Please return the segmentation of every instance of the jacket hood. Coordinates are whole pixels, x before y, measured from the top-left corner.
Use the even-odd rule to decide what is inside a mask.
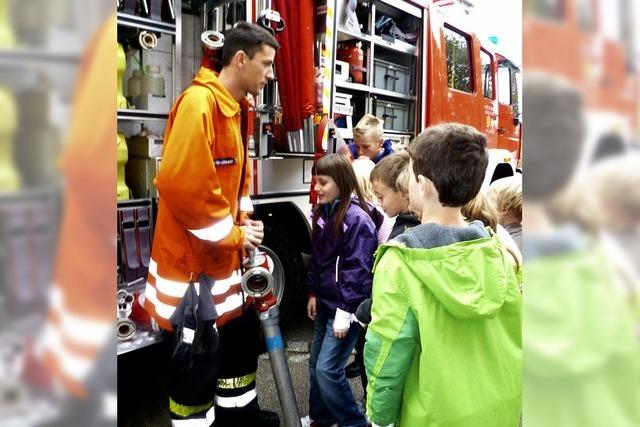
[[[491,233],[477,220],[466,227],[447,227],[434,224],[423,224],[410,229],[396,239],[381,246],[376,255],[374,270],[383,255],[388,251],[394,252],[407,276],[404,282],[409,286],[420,286],[420,290],[410,289],[409,293],[417,291],[431,293],[453,317],[460,319],[492,318],[499,312],[504,303],[510,274],[508,269],[514,268],[497,236]]]
[[[201,67],[192,81],[193,84],[201,85],[213,90],[216,95],[216,101],[221,112],[227,117],[234,117],[240,110],[240,103],[236,101],[226,88],[222,84],[218,78],[218,74],[211,70],[205,67]]]

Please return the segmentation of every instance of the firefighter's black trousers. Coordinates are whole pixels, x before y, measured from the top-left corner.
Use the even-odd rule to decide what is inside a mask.
[[[176,341],[176,335],[172,333],[167,337],[173,341],[170,346],[169,385],[170,409],[172,425],[180,427],[207,427],[258,426],[260,411],[257,400],[256,387],[257,356],[259,351],[260,325],[257,316],[252,309],[248,309],[242,316],[227,323],[218,329],[220,341],[218,349],[213,355],[197,355],[187,351],[181,351],[180,346],[186,344]]]

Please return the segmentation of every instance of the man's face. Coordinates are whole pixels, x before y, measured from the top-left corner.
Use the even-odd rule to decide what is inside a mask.
[[[358,157],[365,156],[372,160],[377,156],[384,141],[383,138],[377,138],[373,130],[368,130],[364,135],[360,136],[356,136],[354,139],[354,143],[358,153]]]
[[[256,97],[262,89],[269,81],[274,79],[273,64],[276,51],[273,47],[263,44],[260,50],[258,50],[250,60],[247,55],[242,70],[245,86],[245,90]]]
[[[400,191],[396,191],[385,184],[375,179],[372,183],[374,193],[384,211],[390,218],[408,210],[408,201],[407,196],[402,194]]]

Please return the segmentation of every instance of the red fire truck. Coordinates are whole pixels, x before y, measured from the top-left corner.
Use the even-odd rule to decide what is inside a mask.
[[[334,137],[347,139],[351,137],[351,127],[367,112],[384,119],[385,138],[392,139],[400,148],[426,127],[442,122],[453,121],[470,124],[486,134],[492,154],[488,180],[495,174],[513,174],[521,149],[518,66],[497,51],[495,44],[480,39],[473,29],[472,22],[449,14],[448,10],[428,1],[379,0],[365,1],[316,1],[313,5],[285,6],[287,2],[275,0],[270,5],[286,23],[285,30],[277,35],[283,46],[276,57],[276,71],[281,102],[276,114],[257,114],[254,139],[256,150],[252,191],[256,217],[263,220],[267,228],[264,247],[273,260],[275,275],[280,286],[276,289],[282,312],[286,313],[297,298],[305,295],[304,260],[310,246],[309,211],[309,191],[313,158],[332,148],[331,132],[317,131],[317,124],[323,116],[336,121]],[[286,118],[304,109],[305,93],[311,93],[317,108],[292,124]],[[249,19],[260,20],[264,13],[247,5]],[[314,58],[315,74],[303,69],[305,58]],[[345,50],[357,53],[355,62],[342,61]],[[298,101],[290,101],[297,98],[285,86],[300,92]]]
[[[491,166],[486,179],[513,173],[521,151],[518,67],[489,41],[482,40],[474,30],[471,20],[453,13],[455,6],[441,7],[428,0],[334,0],[210,2],[191,0],[190,8],[183,4],[183,17],[177,12],[176,29],[167,30],[178,40],[180,34],[193,34],[172,45],[160,46],[166,38],[158,39],[159,51],[174,52],[161,71],[200,62],[195,52],[202,51],[200,35],[203,29],[223,32],[238,20],[245,19],[272,28],[281,45],[275,61],[276,82],[267,86],[256,102],[253,129],[248,137],[252,158],[252,199],[256,217],[265,223],[266,230],[263,248],[272,264],[280,310],[284,317],[299,299],[306,295],[304,271],[310,249],[311,233],[309,222],[312,169],[315,159],[336,147],[335,141],[351,139],[353,125],[367,112],[384,120],[384,134],[400,149],[425,128],[441,122],[454,121],[469,124],[486,134],[491,150]],[[165,27],[120,12],[118,32],[123,43],[140,44],[141,34],[151,39],[148,29]],[[135,191],[135,177],[153,175],[137,169],[126,177],[136,198],[153,199],[152,178],[147,178],[148,191]],[[132,126],[125,120],[145,113],[135,110],[118,112],[120,130],[124,135],[136,133],[140,127]],[[127,168],[143,165],[159,166],[160,158],[128,160]],[[141,62],[153,62],[162,52],[140,49]],[[195,70],[182,69],[185,84]],[[183,86],[178,81],[172,89],[175,97]],[[186,30],[178,29],[183,21]]]
[[[556,0],[552,1],[532,0],[525,3],[525,12],[523,26],[524,62],[529,70],[540,70],[559,76],[575,85],[584,96],[587,134],[585,159],[589,157],[600,143],[613,137],[625,143],[629,142],[636,132],[638,116],[638,76],[634,69],[632,8],[633,2],[622,0],[607,1],[599,0]]]

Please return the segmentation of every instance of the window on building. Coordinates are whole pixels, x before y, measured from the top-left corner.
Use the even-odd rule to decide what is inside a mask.
[[[495,98],[494,89],[493,61],[493,56],[484,50],[481,50],[480,55],[482,66],[482,77],[483,93],[486,98],[493,99]]]
[[[461,33],[449,27],[445,27],[444,31],[446,46],[447,72],[448,86],[454,89],[469,93],[473,92],[473,86],[470,43],[469,38]]]

